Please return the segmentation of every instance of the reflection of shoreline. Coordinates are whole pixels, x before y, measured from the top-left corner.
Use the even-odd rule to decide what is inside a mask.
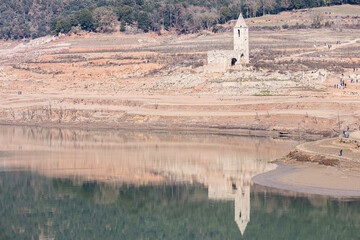
[[[2,163],[9,168],[15,167],[39,172],[43,174],[61,176],[80,175],[99,180],[112,180],[140,184],[162,181],[171,178],[180,180],[204,182],[202,178],[206,177],[208,172],[222,175],[222,168],[226,168],[230,172],[237,169],[233,168],[237,162],[249,159],[261,159],[261,161],[267,162],[283,155],[297,143],[293,141],[277,140],[270,138],[258,138],[234,136],[205,135],[138,132],[110,131],[93,131],[32,128],[26,127],[0,126],[0,150],[6,150],[7,156]],[[21,145],[23,150],[18,150]],[[226,163],[221,162],[226,159]]]
[[[107,148],[120,147],[124,144],[129,146],[133,143],[141,144],[143,142],[148,144],[152,143],[156,144],[160,143],[165,144],[171,143],[173,145],[177,143],[186,144],[196,143],[196,144],[234,147],[253,148],[263,142],[262,149],[267,151],[271,155],[275,154],[281,148],[280,144],[288,145],[290,141],[294,146],[296,141],[280,139],[274,139],[270,137],[259,137],[235,135],[213,134],[202,134],[183,132],[146,131],[104,130],[87,130],[33,127],[11,126],[0,125],[0,150],[18,150],[18,146],[24,146],[24,150],[42,150],[46,149],[53,150],[76,149],[79,150],[92,147]],[[240,142],[236,141],[238,138]],[[247,142],[247,144],[240,144]]]
[[[208,197],[212,199],[234,200],[235,204],[235,220],[243,234],[250,217],[250,188],[251,178],[256,175],[273,169],[274,165],[267,162],[285,154],[297,143],[293,141],[277,140],[269,138],[256,138],[235,136],[191,135],[176,135],[167,133],[115,132],[56,130],[8,127],[0,127],[0,141],[3,149],[8,148],[9,156],[1,161],[6,169],[16,167],[38,172],[51,177],[62,177],[81,176],[86,179],[121,183],[129,183],[137,185],[155,184],[170,181],[185,181],[191,183],[200,183],[209,188]],[[17,148],[21,145],[22,149]]]

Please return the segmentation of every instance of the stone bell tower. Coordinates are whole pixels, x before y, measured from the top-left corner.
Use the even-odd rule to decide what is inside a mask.
[[[241,68],[249,62],[249,33],[248,28],[241,13],[240,13],[239,17],[234,27],[233,32],[233,36],[234,46],[233,50],[213,50],[208,52],[207,59],[208,71],[215,72],[224,72],[228,69]]]
[[[234,38],[234,51],[238,57],[237,61],[241,63],[249,63],[249,34],[248,27],[245,22],[243,18],[241,12],[234,28],[233,36]]]

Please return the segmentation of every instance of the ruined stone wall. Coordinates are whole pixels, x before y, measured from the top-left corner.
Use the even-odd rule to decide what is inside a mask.
[[[244,63],[246,63],[246,58],[242,57],[241,56],[241,52],[239,52],[232,50],[216,50],[212,51],[209,51],[207,57],[208,70],[211,71],[215,72],[220,71],[225,71],[230,68],[235,68]],[[234,66],[231,65],[231,62],[234,57],[237,60]]]

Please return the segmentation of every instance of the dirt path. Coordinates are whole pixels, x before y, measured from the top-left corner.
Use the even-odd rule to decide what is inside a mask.
[[[49,36],[39,38],[23,43],[14,43],[15,46],[9,48],[3,47],[0,51],[0,64],[3,65],[19,64],[27,61],[31,61],[41,56],[46,54],[50,54],[62,51],[68,50],[70,46],[70,43],[62,42],[54,42],[58,37]]]
[[[341,43],[341,45],[334,45],[329,49],[328,50],[327,45],[325,49],[324,47],[316,48],[316,50],[308,52],[299,53],[290,55],[288,58],[296,58],[306,54],[311,54],[316,53],[323,50],[332,51],[334,51],[336,49],[343,48],[341,47],[352,45],[357,43],[357,41],[360,41],[360,38],[356,38],[358,39],[350,40],[349,42]]]
[[[278,160],[279,164],[277,169],[271,172],[263,174],[254,178],[255,183],[272,187],[306,193],[347,197],[360,197],[360,150],[354,144],[341,141],[337,138],[330,138],[317,141],[304,143],[296,147],[296,150],[286,157]],[[327,166],[320,164],[319,156],[333,162],[338,161],[334,166]],[[339,156],[340,149],[342,149],[342,156]]]
[[[360,150],[356,148],[351,144],[340,142],[338,138],[333,138],[329,139],[326,139],[314,142],[306,143],[300,145],[296,148],[303,152],[310,154],[319,154],[329,158],[335,158],[339,160],[339,164],[338,168],[342,171],[349,171],[360,172]],[[343,151],[342,156],[338,156],[341,149]]]

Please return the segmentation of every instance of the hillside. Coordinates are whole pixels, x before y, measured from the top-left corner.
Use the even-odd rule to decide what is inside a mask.
[[[309,9],[301,9],[290,11],[285,11],[278,14],[261,16],[249,19],[248,23],[250,26],[257,27],[284,26],[282,25],[287,24],[289,27],[298,25],[299,28],[301,24],[303,27],[310,26],[313,22],[314,15],[320,16],[322,25],[328,27],[338,27],[338,25],[344,28],[360,28],[360,5],[353,5],[345,4],[343,5],[330,6],[324,7],[320,7]]]
[[[289,10],[315,7],[348,3],[353,4],[359,4],[360,0],[333,1],[329,0],[324,1],[314,0],[310,1],[298,0],[246,0],[242,1],[232,0],[214,0],[210,1],[202,0],[158,0],[154,1],[146,0],[82,0],[78,1],[72,0],[2,0],[0,4],[0,39],[12,39],[35,38],[50,34],[67,33],[72,32],[77,33],[83,30],[88,31],[101,32],[124,31],[135,32],[139,29],[146,32],[151,31],[160,32],[160,30],[174,30],[180,33],[192,33],[204,29],[216,31],[222,30],[222,26],[217,26],[237,17],[240,12],[246,17],[262,17],[266,24],[269,13],[273,14]],[[347,15],[353,15],[352,11]]]

